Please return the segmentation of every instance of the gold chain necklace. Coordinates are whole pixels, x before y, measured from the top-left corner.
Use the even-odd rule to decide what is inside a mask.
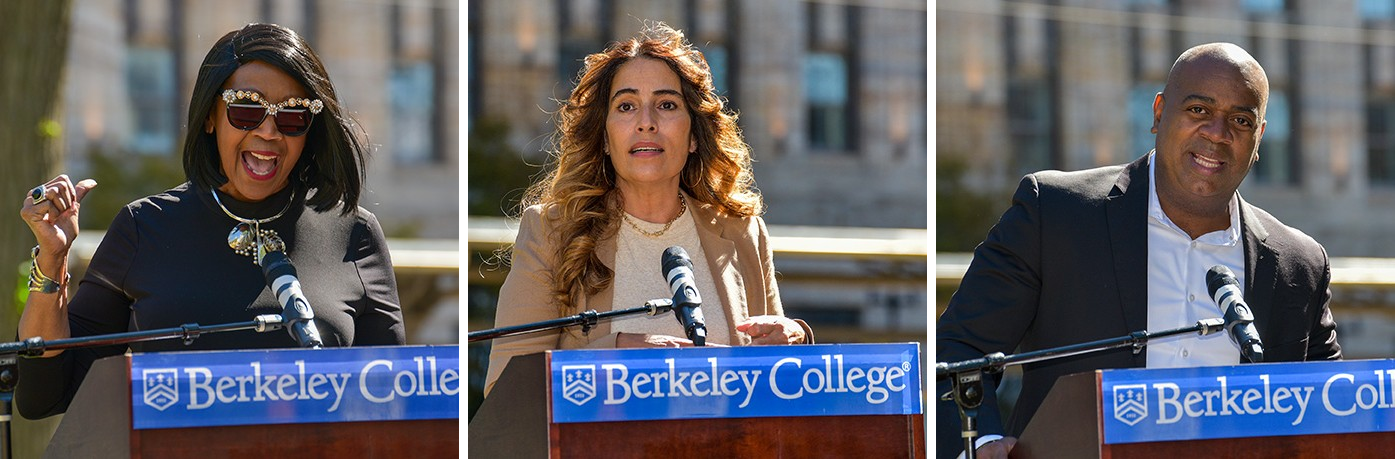
[[[631,220],[634,218],[626,212],[621,211],[624,215],[625,222],[638,232],[647,237],[656,238],[661,236],[667,232],[670,228],[686,211],[686,201],[681,192],[678,196],[680,203],[680,212],[665,224],[662,228],[655,232],[650,232],[641,228]]]

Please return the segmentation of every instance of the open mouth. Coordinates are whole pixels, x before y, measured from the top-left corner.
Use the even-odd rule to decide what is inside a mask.
[[[654,154],[662,153],[664,150],[658,147],[640,147],[629,150],[631,151],[629,152],[633,155]]]
[[[1193,162],[1197,165],[1204,169],[1214,171],[1219,170],[1224,163],[1220,161],[1210,159],[1195,153],[1192,153]]]
[[[279,155],[267,152],[263,152],[243,151],[241,158],[243,167],[251,178],[258,180],[268,180],[275,176],[279,160]]]

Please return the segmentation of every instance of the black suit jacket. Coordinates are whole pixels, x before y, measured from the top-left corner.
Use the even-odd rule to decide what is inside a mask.
[[[1147,261],[1148,155],[1131,163],[1075,172],[1046,171],[1023,177],[1009,208],[975,251],[972,263],[937,326],[937,362],[956,362],[996,352],[1011,354],[1122,336],[1147,328]],[[1302,232],[1284,225],[1270,214],[1241,200],[1240,216],[1245,258],[1245,294],[1264,344],[1265,361],[1296,361],[1341,358],[1329,306],[1330,267],[1324,247]],[[1145,367],[1146,353],[1123,348],[1024,365],[1021,392],[1005,430],[1000,418],[995,393],[997,376],[985,378],[985,402],[979,413],[979,434],[1019,435],[1059,376],[1095,369]],[[952,401],[937,403],[939,455],[956,454],[962,449],[957,408]],[[939,383],[935,396],[949,391],[947,378]]]

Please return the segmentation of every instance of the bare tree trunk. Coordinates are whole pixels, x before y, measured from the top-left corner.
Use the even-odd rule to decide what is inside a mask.
[[[69,38],[71,4],[70,0],[0,0],[0,160],[5,166],[0,168],[0,296],[0,332],[0,342],[15,339],[18,314],[22,306],[16,294],[28,274],[18,268],[26,259],[35,239],[18,215],[26,191],[57,174],[63,166],[61,102],[61,92]],[[14,457],[39,457],[56,424],[56,417],[38,423],[25,421],[16,416],[13,423]]]

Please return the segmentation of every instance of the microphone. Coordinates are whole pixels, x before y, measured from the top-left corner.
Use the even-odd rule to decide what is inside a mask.
[[[1260,336],[1253,324],[1254,317],[1243,297],[1242,290],[1232,271],[1223,265],[1217,265],[1209,269],[1206,276],[1208,289],[1214,301],[1224,313],[1224,326],[1234,342],[1238,344],[1244,357],[1253,363],[1263,362],[1263,349]]]
[[[314,313],[303,293],[294,267],[283,250],[262,251],[259,262],[268,283],[277,299],[283,306],[283,316],[288,331],[302,348],[318,349],[322,347],[322,342],[314,321]]]
[[[692,341],[697,346],[705,346],[706,331],[703,316],[700,309],[701,299],[696,288],[692,265],[688,255],[682,247],[672,246],[665,250],[662,256],[662,269],[672,294],[673,310],[688,339]]]

